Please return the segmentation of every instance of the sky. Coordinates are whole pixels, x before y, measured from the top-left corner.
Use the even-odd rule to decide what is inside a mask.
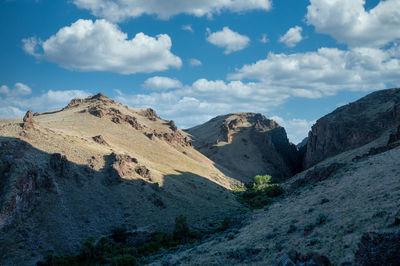
[[[0,0],[0,118],[22,117],[29,108],[36,112],[62,108],[74,97],[84,97],[101,92],[114,99],[133,108],[154,108],[163,119],[174,120],[180,128],[188,128],[205,122],[218,115],[236,112],[259,112],[285,126],[290,142],[297,143],[303,139],[317,119],[331,112],[338,107],[358,99],[373,91],[400,86],[400,0],[154,0]]]

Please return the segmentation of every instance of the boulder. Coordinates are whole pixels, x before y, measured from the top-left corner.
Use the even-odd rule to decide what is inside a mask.
[[[35,123],[34,118],[33,120],[34,115],[32,110],[29,110],[25,115],[23,118],[23,129],[25,129],[25,130],[33,128]]]

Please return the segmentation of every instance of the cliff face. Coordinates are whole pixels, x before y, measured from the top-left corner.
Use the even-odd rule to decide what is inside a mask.
[[[309,133],[307,147],[303,164],[304,168],[308,168],[327,158],[338,154],[364,145],[378,138],[382,133],[399,125],[400,123],[400,89],[390,89],[375,92],[368,95],[353,103],[348,104],[339,108],[318,120]]]
[[[285,129],[278,125],[275,121],[271,120],[260,114],[250,113],[235,113],[216,117],[202,125],[186,130],[192,137],[195,148],[215,162],[222,169],[237,179],[243,182],[249,182],[256,174],[269,174],[277,178],[289,177],[300,170],[301,165],[298,156],[297,148],[288,141]]]

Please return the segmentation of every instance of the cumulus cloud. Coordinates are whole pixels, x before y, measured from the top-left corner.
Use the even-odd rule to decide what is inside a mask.
[[[174,88],[180,88],[182,87],[182,83],[179,80],[166,77],[156,76],[151,78],[150,78],[145,81],[142,86],[147,89],[154,90],[164,90]]]
[[[366,0],[310,0],[310,4],[307,8],[306,20],[309,25],[313,25],[317,32],[330,35],[342,43],[346,43],[352,47],[361,46],[380,47],[385,45],[400,38],[400,1],[396,0],[392,0],[380,1],[377,6],[367,11],[364,6]]]
[[[222,80],[214,80],[200,79],[190,84],[174,90],[169,91],[155,92],[150,94],[118,95],[117,100],[134,107],[140,107],[145,108],[150,107],[156,109],[161,116],[168,119],[174,119],[178,125],[184,128],[190,127],[204,122],[217,115],[228,113],[241,111],[246,112],[258,112],[265,113],[272,110],[283,103],[288,97],[288,95],[277,90],[264,87],[262,84],[254,83],[246,83],[239,81],[226,82]]]
[[[35,111],[45,111],[57,109],[64,107],[69,103],[71,99],[79,97],[80,98],[89,97],[90,93],[80,90],[58,90],[60,91],[50,90],[38,96],[31,96],[31,91],[29,87],[21,83],[17,83],[11,91],[8,87],[4,85],[0,87],[0,117],[5,118],[9,118],[22,117],[27,110],[31,109]]]
[[[266,59],[260,60],[253,64],[245,65],[234,73],[228,75],[228,79],[233,80],[241,80],[246,79],[257,80],[269,87],[284,88],[289,91],[292,96],[296,97],[317,98],[336,94],[339,90],[362,91],[367,91],[386,88],[387,84],[400,85],[400,77],[398,74],[400,70],[400,58],[395,52],[391,53],[390,50],[385,50],[370,48],[358,48],[346,51],[335,48],[320,48],[315,52],[284,54],[269,53]]]
[[[21,96],[23,96],[28,95],[32,93],[32,91],[30,87],[22,83],[16,83],[12,89],[5,85],[2,85],[0,88],[0,95],[4,95],[8,97]]]
[[[222,27],[224,28],[220,31],[216,31],[218,32],[211,33],[209,29],[207,29],[209,36],[207,37],[207,41],[219,47],[225,48],[224,54],[228,54],[245,49],[248,45],[250,43],[250,39],[246,36],[233,31],[227,27]]]
[[[145,15],[155,15],[161,19],[166,19],[179,14],[186,14],[193,15],[197,17],[206,16],[210,17],[223,11],[236,12],[242,12],[252,10],[270,10],[272,5],[270,0],[195,0],[177,1],[155,0],[150,1],[142,0],[132,0],[128,1],[124,0],[73,0],[73,3],[80,8],[90,10],[92,14],[98,17],[106,18],[107,20],[116,22]]]
[[[192,59],[189,59],[189,62],[190,66],[194,67],[197,66],[201,66],[202,64],[203,63],[199,60],[194,58],[190,58]]]
[[[279,42],[281,42],[285,44],[286,46],[291,47],[295,47],[297,43],[299,43],[303,38],[301,34],[302,32],[302,27],[298,26],[297,26],[290,28],[286,33],[286,34],[280,37]]]
[[[47,40],[43,42],[35,38],[24,39],[23,42],[25,51],[30,54],[48,61],[56,63],[67,69],[82,71],[106,71],[124,74],[147,73],[166,70],[172,67],[180,68],[182,64],[181,59],[170,52],[172,44],[170,37],[164,33],[153,37],[148,36],[143,33],[138,33],[133,39],[128,39],[127,34],[121,31],[118,26],[105,20],[96,20],[96,21],[80,19],[71,25],[60,29],[56,34],[52,36]]]
[[[277,122],[280,125],[285,128],[288,138],[292,143],[296,144],[300,143],[303,139],[307,137],[312,125],[314,125],[316,121],[308,121],[304,119],[299,119],[297,118],[284,120],[282,117],[276,116],[269,117]]]

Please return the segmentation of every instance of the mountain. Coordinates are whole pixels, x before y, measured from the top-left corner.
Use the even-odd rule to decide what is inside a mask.
[[[90,236],[97,238],[110,232],[113,228],[123,226],[131,230],[135,228],[139,231],[172,230],[175,217],[181,214],[186,215],[190,224],[202,228],[218,222],[233,211],[237,209],[239,205],[230,191],[237,181],[227,176],[215,167],[214,163],[193,148],[189,136],[177,128],[173,121],[161,120],[153,109],[131,109],[112,100],[101,93],[84,99],[74,99],[62,110],[39,113],[28,112],[24,119],[0,119],[0,265],[29,264],[41,258],[50,249],[62,254],[74,251]]]
[[[307,146],[303,164],[306,169],[327,158],[364,145],[376,139],[389,130],[392,130],[400,124],[400,89],[390,89],[388,90],[383,90],[372,93],[354,102],[341,107],[329,114],[319,119],[309,132]]]
[[[223,265],[398,265],[400,258],[400,212],[399,208],[400,196],[399,169],[400,147],[399,104],[400,88],[375,92],[351,104],[341,107],[318,121],[309,134],[307,148],[306,164],[307,169],[295,175],[281,184],[285,191],[283,196],[270,205],[250,213],[237,224],[233,224],[230,229],[194,246],[159,257],[150,265],[208,265],[216,262]]]
[[[293,177],[283,184],[286,189],[284,198],[269,206],[251,213],[243,220],[239,228],[232,227],[225,232],[214,236],[208,240],[183,250],[172,252],[158,258],[150,265],[209,265],[217,262],[221,265],[398,265],[400,242],[400,212],[399,208],[400,192],[399,180],[400,172],[398,161],[400,157],[400,146],[382,153],[369,156],[346,165],[331,167],[320,164]]]
[[[253,177],[258,174],[268,174],[279,179],[291,176],[300,170],[301,166],[296,146],[292,144],[288,141],[285,129],[275,122],[260,114],[252,113],[236,113],[216,117],[201,125],[185,130],[192,138],[194,147],[213,161],[220,170],[233,177],[243,182],[248,182],[252,181]]]

